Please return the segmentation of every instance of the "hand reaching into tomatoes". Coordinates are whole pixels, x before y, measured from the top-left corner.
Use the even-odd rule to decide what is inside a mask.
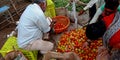
[[[104,56],[104,55],[108,54],[108,52],[107,48],[106,48],[103,46],[102,46],[98,48],[98,55]]]
[[[108,56],[109,58],[108,50],[103,46],[102,46],[98,48],[98,55],[96,56],[96,60],[109,60]]]
[[[89,43],[87,42],[85,42],[85,44],[84,42],[82,48],[85,49],[83,48],[88,48],[89,46],[88,47]]]
[[[87,42],[84,43],[82,47],[83,48],[88,48],[90,46],[91,42],[92,41],[88,39]]]

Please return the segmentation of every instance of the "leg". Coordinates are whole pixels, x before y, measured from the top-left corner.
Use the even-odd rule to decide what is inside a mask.
[[[31,50],[40,50],[42,54],[43,51],[43,54],[47,52],[48,51],[52,50],[54,46],[53,43],[52,43],[48,41],[44,41],[44,40],[39,39],[34,41],[33,41],[28,44],[24,49]]]

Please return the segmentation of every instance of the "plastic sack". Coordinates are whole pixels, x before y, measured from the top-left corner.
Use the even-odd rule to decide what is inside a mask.
[[[55,9],[56,13],[57,16],[62,15],[62,16],[66,16],[68,11],[65,7],[60,7]]]
[[[82,25],[82,26],[88,23],[88,22],[90,18],[89,17],[89,13],[88,12],[84,12],[83,14],[77,17],[78,19],[78,24]]]
[[[51,1],[53,0],[47,0],[47,5],[46,9],[45,14],[47,17],[51,17],[51,18],[56,16],[55,10],[55,6],[53,2]]]
[[[76,12],[76,15],[78,20],[78,24],[81,25],[86,25],[84,24],[88,23],[89,19],[89,15],[88,12],[85,12],[79,16],[77,15],[80,13]],[[67,15],[70,19],[73,23],[75,20],[74,21],[74,16],[72,11],[69,11],[67,14]]]

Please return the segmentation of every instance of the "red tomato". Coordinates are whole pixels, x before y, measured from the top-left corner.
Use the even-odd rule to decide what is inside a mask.
[[[82,49],[82,46],[85,41],[86,43],[87,38],[85,34],[85,29],[75,29],[77,30],[72,30],[69,32],[64,33],[61,37],[58,44],[58,49],[59,47],[58,52],[68,52],[72,51],[78,54],[82,60],[92,60],[96,58],[98,46],[101,46],[102,44],[102,40],[97,40],[91,43],[91,46],[87,49]]]

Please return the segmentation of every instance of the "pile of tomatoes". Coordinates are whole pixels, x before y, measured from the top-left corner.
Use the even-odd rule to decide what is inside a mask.
[[[54,28],[55,32],[58,33],[62,32],[64,29],[65,25],[61,23],[55,23]]]
[[[63,52],[61,53],[66,52],[72,52],[70,51],[77,53],[82,60],[95,60],[96,57],[98,52],[98,47],[101,46],[102,46],[102,40],[97,40],[93,41],[89,47],[90,48],[82,48],[84,42],[86,42],[87,38],[85,34],[85,28],[79,28],[81,29],[72,30],[69,32],[65,32],[61,37],[58,43],[57,53],[58,52]]]
[[[54,29],[59,29],[65,27],[65,25],[61,23],[57,23],[54,25]]]

